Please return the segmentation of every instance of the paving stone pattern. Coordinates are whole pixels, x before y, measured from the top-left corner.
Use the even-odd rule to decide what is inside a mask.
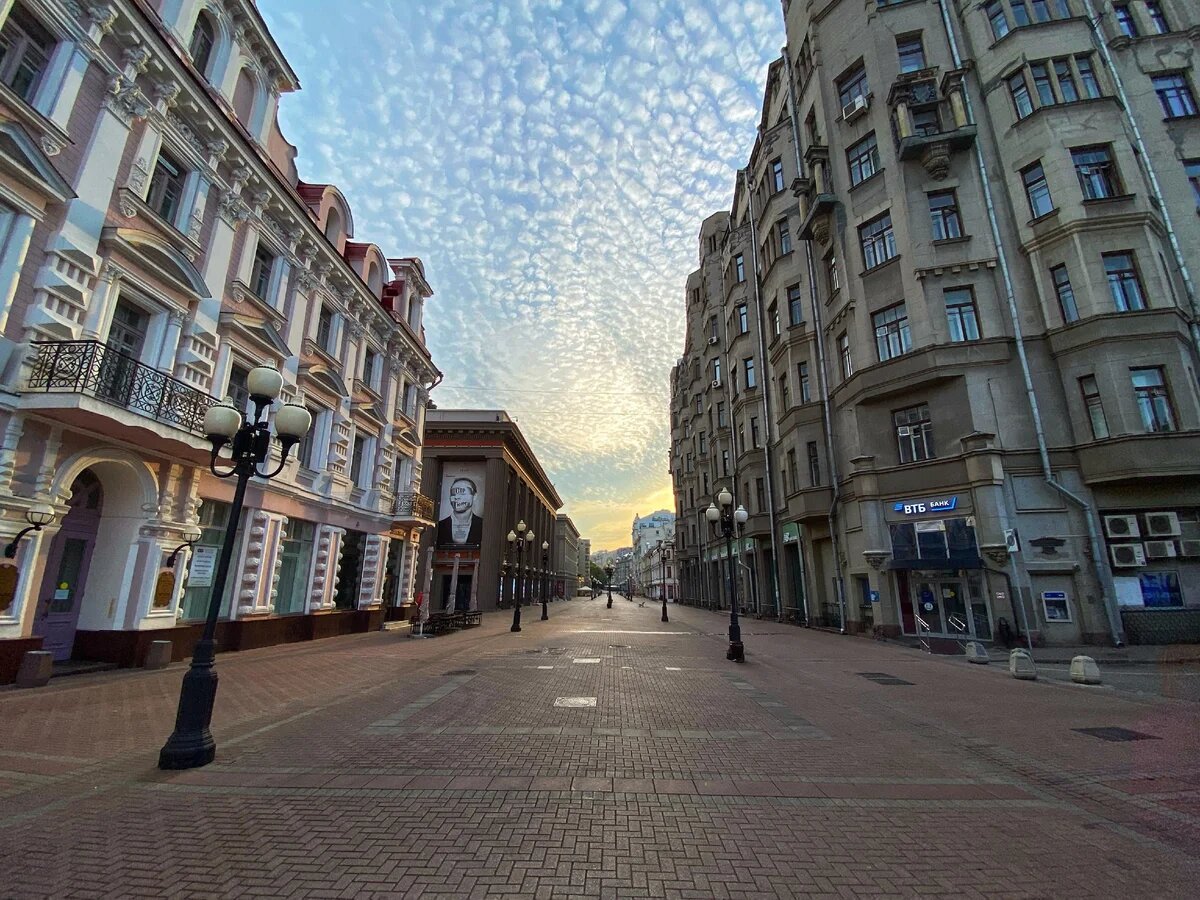
[[[1193,896],[1200,870],[1200,715],[1195,704],[1095,688],[1013,681],[1004,673],[866,640],[761,623],[746,623],[747,665],[724,660],[723,621],[713,613],[672,607],[670,624],[658,623],[658,607],[581,600],[551,605],[551,619],[510,634],[506,615],[487,616],[480,628],[421,642],[385,632],[219,657],[215,763],[203,769],[165,774],[154,768],[158,748],[171,728],[183,668],[62,678],[37,691],[0,690],[0,846],[4,846],[2,897],[728,897],[871,896],[1040,897]],[[1150,735],[1154,740],[1105,741],[1080,730],[1118,728]],[[596,706],[560,705],[559,700],[595,697]]]

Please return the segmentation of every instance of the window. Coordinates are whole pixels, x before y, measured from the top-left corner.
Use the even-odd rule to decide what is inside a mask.
[[[353,441],[351,456],[350,477],[352,482],[355,486],[362,487],[361,483],[364,469],[364,458],[366,446],[366,439],[360,435],[356,435]]]
[[[808,362],[799,362],[798,367],[799,393],[799,399],[801,403],[807,403],[811,402],[811,395]]]
[[[698,453],[701,455],[707,455],[707,433],[704,431],[700,431],[698,438]]]
[[[756,512],[765,512],[767,508],[765,493],[764,478],[756,478],[755,485]]]
[[[728,477],[730,473],[730,454],[728,449],[721,449],[721,459],[722,477]]]
[[[1031,20],[1026,5],[1026,0],[1009,0],[1009,2],[1014,22],[1016,27],[1021,27],[1029,25]]]
[[[1030,65],[1030,70],[1039,99],[1039,105],[1044,106],[1054,105],[1057,101],[1052,81],[1045,63],[1034,63]]]
[[[991,0],[985,5],[984,10],[989,20],[994,37],[997,41],[1009,33],[1010,27],[1003,7],[1000,0]]]
[[[1087,375],[1078,379],[1084,404],[1090,424],[1093,439],[1100,440],[1109,437],[1109,432],[1098,387],[1094,375]]]
[[[1116,307],[1118,311],[1138,311],[1146,308],[1145,300],[1134,260],[1134,254],[1130,251],[1102,254],[1109,287]]]
[[[742,303],[736,307],[736,312],[738,324],[739,334],[748,334],[748,309],[747,304]]]
[[[374,389],[377,387],[376,383],[376,379],[379,357],[373,349],[366,348],[363,359],[363,374],[362,379],[365,384]]]
[[[723,428],[728,426],[726,415],[725,405],[723,401],[717,403],[716,408],[717,423],[718,427]]]
[[[930,415],[927,404],[920,405],[899,410],[893,413],[893,423],[898,446],[899,462],[903,464],[935,458]]]
[[[721,381],[721,365],[720,358],[718,357],[713,359],[713,380],[719,385]]]
[[[335,353],[332,345],[333,333],[333,314],[331,310],[326,307],[322,306],[318,319],[316,341],[319,347],[327,353]]]
[[[1071,155],[1085,200],[1109,198],[1119,195],[1122,190],[1112,158],[1110,149],[1106,146],[1072,148]]]
[[[853,366],[849,341],[848,334],[844,332],[837,338],[840,366],[843,379],[847,379],[853,375]]]
[[[784,415],[790,408],[790,396],[789,381],[786,373],[779,376],[779,404],[780,416]]]
[[[789,325],[794,326],[800,324],[803,320],[801,289],[799,284],[789,286],[786,290],[786,294],[789,316]],[[1199,170],[1193,182],[1196,188],[1198,203],[1200,205],[1200,172]],[[1197,161],[1197,169],[1200,169],[1200,161]]]
[[[810,486],[819,486],[821,482],[821,477],[818,451],[816,442],[808,442],[806,446]]]
[[[872,318],[879,361],[886,361],[899,356],[911,350],[911,338],[905,303],[903,302],[874,314]]]
[[[260,241],[255,251],[254,260],[251,274],[250,287],[253,293],[258,297],[269,302],[270,298],[268,296],[273,268],[276,260],[275,255]]]
[[[734,260],[736,283],[744,283],[746,279],[745,275],[744,254],[737,254]]]
[[[1050,272],[1055,291],[1065,323],[1071,323],[1079,320],[1079,314],[1073,290],[1066,267],[1060,264],[1051,268]]]
[[[737,430],[736,450],[739,454],[744,453],[746,448],[745,439],[745,429],[744,422],[739,422]]]
[[[1017,115],[1018,119],[1026,117],[1034,111],[1023,69],[1008,78],[1008,86]]]
[[[840,279],[836,256],[832,253],[826,259],[826,265],[829,290],[831,295],[837,293],[840,289]]]
[[[1164,75],[1154,76],[1152,82],[1166,118],[1175,118],[1195,115],[1197,110],[1193,94],[1183,74],[1177,73]]]
[[[926,65],[924,50],[920,34],[916,34],[897,38],[897,49],[899,60],[899,69],[901,74],[922,70]]]
[[[182,165],[164,150],[160,152],[150,181],[147,203],[159,216],[170,224],[175,225],[178,217],[185,175]]]
[[[783,165],[780,159],[776,159],[771,161],[770,165],[772,186],[775,193],[783,191],[785,186],[784,179]]]
[[[1068,103],[1078,101],[1079,95],[1074,75],[1069,58],[1053,60],[1055,75],[1057,79],[1059,91],[1063,101]]]
[[[248,410],[250,405],[250,395],[247,383],[249,370],[242,366],[235,364],[231,366],[226,393],[237,409],[244,412]]]
[[[1147,13],[1157,34],[1164,34],[1169,33],[1170,28],[1166,19],[1159,0],[1144,0]]]
[[[21,3],[15,3],[0,33],[0,80],[16,94],[28,103],[32,102],[48,65],[49,59],[56,42],[51,34],[29,13]]]
[[[745,387],[748,389],[755,388],[757,384],[756,380],[755,363],[753,358],[744,358]]]
[[[797,455],[794,447],[787,450],[786,459],[787,457],[786,472],[789,483],[797,489],[799,488],[798,466]],[[787,492],[785,487],[785,493]]]
[[[1049,21],[1052,17],[1049,6],[1049,0],[1031,0],[1031,7],[1034,20],[1038,22],[1042,22]]]
[[[855,69],[838,81],[838,88],[840,101],[843,108],[847,107],[857,98],[866,98],[869,93],[869,88],[865,68],[860,64]]]
[[[750,421],[751,431],[751,444],[753,448],[758,449],[760,446],[760,436],[759,421],[758,417],[751,417]]]
[[[1117,27],[1121,34],[1127,37],[1134,38],[1139,36],[1136,22],[1130,9],[1128,4],[1113,4],[1114,15]]]
[[[1036,219],[1049,213],[1054,209],[1052,200],[1040,161],[1020,170],[1032,216]]]
[[[970,287],[945,288],[944,293],[950,340],[956,342],[978,340],[980,336],[977,311],[973,291]]]
[[[865,268],[872,269],[897,256],[896,243],[889,212],[859,226],[859,232]]]
[[[317,527],[314,523],[296,518],[289,518],[283,529],[280,545],[280,555],[274,613],[281,615],[304,612],[310,586],[309,567],[312,557]]]
[[[1192,188],[1197,207],[1200,208],[1200,159],[1184,160],[1185,173]]]
[[[785,218],[777,224],[777,231],[779,246],[779,251],[781,255],[789,254],[792,250],[792,243],[790,235],[790,227],[788,222]]]
[[[954,239],[962,237],[962,232],[955,192],[951,190],[927,194],[931,220],[932,236],[935,241]]]
[[[317,441],[318,424],[322,413],[308,406],[308,410],[312,418],[313,424],[301,439],[296,456],[302,466],[311,469],[316,469],[318,464]]]
[[[874,132],[850,147],[846,152],[848,161],[851,185],[856,185],[875,174],[880,168],[877,144]]]
[[[1144,367],[1130,370],[1137,405],[1141,414],[1143,426],[1146,432],[1157,432],[1174,431],[1176,427],[1174,415],[1166,387],[1163,369],[1159,367]]]
[[[911,117],[914,133],[923,136],[931,136],[939,134],[941,130],[940,120],[937,107],[932,106],[913,111]]]
[[[715,340],[719,337],[718,330],[718,320],[715,315],[710,317],[710,338]]]
[[[189,48],[189,53],[196,69],[203,75],[207,75],[215,43],[215,31],[210,16],[202,12],[197,18],[194,28]]]
[[[1085,96],[1090,99],[1101,97],[1101,91],[1092,66],[1090,55],[1084,54],[1075,57],[1076,67],[1079,73],[1084,89]]]
[[[775,337],[779,337],[781,333],[781,325],[779,311],[777,305],[773,303],[768,311],[769,320],[771,324],[772,334]]]

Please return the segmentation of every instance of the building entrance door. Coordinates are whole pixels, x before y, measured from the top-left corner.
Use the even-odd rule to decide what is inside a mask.
[[[957,638],[991,640],[990,617],[980,575],[972,573],[967,578],[955,577],[938,577],[923,573],[918,576],[915,572],[911,582],[912,602],[916,616],[916,633]]]
[[[88,571],[102,513],[103,493],[99,480],[90,470],[85,469],[73,482],[68,512],[59,531],[51,542],[39,598],[40,620],[38,626],[43,637],[43,649],[52,653],[55,660],[65,660],[71,657]]]

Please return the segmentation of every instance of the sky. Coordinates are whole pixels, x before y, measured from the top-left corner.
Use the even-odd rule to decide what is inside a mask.
[[[697,263],[697,235],[702,219],[731,203],[735,174],[752,148],[766,67],[785,41],[779,0],[306,0],[259,0],[260,8],[303,88],[281,101],[280,121],[286,137],[297,146],[301,179],[338,184],[352,206],[356,240],[377,242],[388,256],[420,256],[434,294],[425,311],[426,340],[444,379],[431,395],[439,407],[504,408],[514,417],[564,501],[564,510],[596,550],[628,545],[633,516],[673,507],[669,470],[669,375],[684,346],[684,282]]]

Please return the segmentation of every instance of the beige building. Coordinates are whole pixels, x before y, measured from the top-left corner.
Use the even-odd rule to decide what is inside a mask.
[[[258,364],[275,365],[284,376],[283,399],[304,403],[315,424],[277,479],[250,483],[217,634],[223,650],[358,631],[378,624],[384,606],[411,597],[419,531],[431,520],[432,504],[420,495],[423,416],[427,390],[439,376],[424,345],[422,316],[431,291],[418,258],[389,257],[375,244],[356,242],[353,215],[337,187],[300,181],[294,148],[276,124],[277,104],[300,85],[252,0],[16,0],[2,0],[0,8],[0,535],[8,543],[37,510],[50,522],[23,537],[0,564],[0,681],[7,680],[24,650],[45,648],[56,656],[138,665],[150,639],[171,639],[177,657],[189,655],[207,606],[233,486],[208,471],[209,445],[201,432],[205,411],[222,396],[248,406],[247,373]]]
[[[753,609],[832,627],[920,638],[1002,640],[1025,629],[1045,643],[1193,640],[1200,636],[1200,413],[1195,269],[1200,261],[1200,124],[1194,55],[1200,8],[1177,0],[1098,5],[1088,0],[818,3],[785,2],[786,49],[768,72],[759,127],[746,168],[735,175],[733,206],[701,223],[697,269],[686,282],[687,336],[673,376],[672,453],[683,596],[696,603],[723,603],[728,559],[702,517],[716,489],[727,485],[750,514],[746,529],[732,542],[742,599]]]

